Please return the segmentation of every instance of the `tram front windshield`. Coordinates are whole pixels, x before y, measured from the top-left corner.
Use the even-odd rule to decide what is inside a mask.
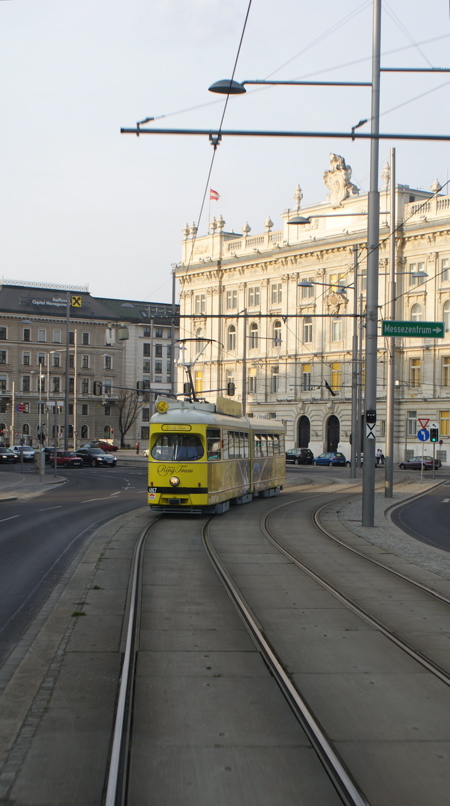
[[[197,460],[203,457],[204,453],[203,445],[199,436],[191,434],[187,435],[177,434],[159,434],[155,443],[151,451],[152,458],[159,461],[178,461]]]

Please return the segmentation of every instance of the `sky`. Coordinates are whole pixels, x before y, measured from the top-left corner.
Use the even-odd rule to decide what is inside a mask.
[[[293,194],[298,183],[303,191],[302,207],[327,201],[323,174],[329,167],[329,152],[341,154],[353,170],[352,181],[365,193],[369,188],[369,142],[327,138],[224,138],[214,155],[207,136],[131,135],[119,132],[152,115],[156,120],[147,127],[218,129],[224,112],[224,98],[207,91],[212,82],[235,75],[236,79],[371,81],[372,0],[319,0],[315,3],[298,0],[251,0],[241,0],[0,0],[0,65],[2,73],[0,151],[0,279],[87,286],[93,295],[170,303],[172,266],[181,260],[182,228],[195,222],[204,236],[211,216],[224,216],[227,231],[239,232],[247,220],[254,234],[263,232],[268,215],[280,230],[282,212],[293,205]],[[280,87],[249,87],[246,94],[229,99],[223,129],[332,132],[349,131],[362,119],[370,117],[370,88]],[[405,0],[382,1],[382,67],[450,67],[450,18],[448,0],[429,0],[425,5]],[[382,73],[380,131],[399,134],[448,134],[450,130],[450,74]],[[449,142],[380,141],[380,175],[392,146],[396,147],[397,182],[427,191],[437,177],[443,185],[450,177]],[[209,187],[220,193],[220,200],[209,202]]]

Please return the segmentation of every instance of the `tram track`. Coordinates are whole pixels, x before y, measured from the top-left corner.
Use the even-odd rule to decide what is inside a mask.
[[[373,613],[350,595],[347,580],[342,590],[333,578],[329,579],[317,566],[317,545],[313,543],[314,563],[307,560],[309,546],[297,544],[311,542],[310,532],[319,535],[340,556],[332,562],[346,569],[350,562],[363,563],[374,573],[383,575],[382,581],[370,583],[381,591],[391,584],[407,585],[410,593],[405,596],[409,604],[416,595],[433,601],[437,607],[447,609],[450,604],[449,598],[379,561],[334,536],[320,521],[321,511],[334,500],[330,492],[298,497],[298,490],[289,490],[289,501],[281,503],[261,502],[264,511],[257,529],[253,523],[255,511],[252,507],[239,508],[239,519],[235,508],[226,516],[196,521],[197,527],[202,523],[202,543],[214,569],[263,659],[315,750],[341,802],[349,806],[383,803],[366,790],[366,778],[359,775],[360,767],[349,762],[348,750],[336,738],[336,727],[327,722],[326,711],[317,707],[310,690],[303,691],[302,683],[305,676],[284,652],[291,642],[276,633],[277,618],[266,621],[272,605],[265,602],[263,589],[267,579],[267,569],[281,572],[275,579],[284,580],[284,568],[270,552],[274,549],[290,567],[294,567],[336,600],[340,619],[343,606],[366,626],[356,636],[380,635],[387,639],[412,662],[419,664],[424,673],[431,675],[448,689],[450,682],[450,669],[430,654],[401,635],[408,627],[389,624],[377,612]],[[116,724],[105,806],[121,806],[127,803],[128,748],[131,743],[130,734],[134,667],[125,673],[125,660],[122,678],[125,689],[118,694],[120,717]],[[139,592],[143,550],[148,536],[156,526],[156,521],[141,533],[135,555],[131,600],[135,603],[134,608],[130,606],[129,627],[135,634],[126,641],[128,649],[126,663],[135,661],[139,646],[139,615],[131,616],[131,610],[139,608]],[[305,508],[306,500],[310,524],[307,541],[299,541],[292,527],[290,541],[281,536],[287,523],[298,524],[298,507]],[[239,534],[234,535],[233,525],[245,521],[248,556],[240,567],[230,548],[230,538],[234,539],[233,546],[239,543]],[[254,551],[268,551],[266,567],[256,558],[256,566],[252,559]],[[255,571],[256,579],[262,568],[261,584],[256,587],[250,575]],[[259,540],[266,540],[271,549],[264,549]],[[322,504],[324,494],[329,499],[327,505]],[[297,592],[293,597],[296,601],[302,596]],[[286,607],[284,602],[273,607],[278,608]],[[193,522],[182,520],[183,527]],[[422,678],[412,675],[415,683]],[[342,552],[346,553],[348,559],[342,560]],[[240,544],[236,551],[243,552]],[[413,609],[422,605],[414,603]],[[337,658],[337,665],[344,662]]]

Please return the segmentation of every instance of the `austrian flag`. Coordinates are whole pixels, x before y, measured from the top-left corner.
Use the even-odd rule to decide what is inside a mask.
[[[220,194],[216,191],[212,189],[210,189],[210,200],[219,200],[220,196]]]

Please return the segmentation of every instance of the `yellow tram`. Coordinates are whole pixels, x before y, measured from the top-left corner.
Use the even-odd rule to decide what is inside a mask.
[[[211,512],[219,514],[227,510],[231,504],[247,503],[257,496],[267,497],[279,494],[285,480],[285,450],[284,427],[275,421],[242,417],[240,404],[225,398],[218,398],[215,404],[183,401],[161,397],[156,401],[156,413],[152,416],[150,424],[148,490],[148,502],[152,511],[160,512],[195,513]]]

